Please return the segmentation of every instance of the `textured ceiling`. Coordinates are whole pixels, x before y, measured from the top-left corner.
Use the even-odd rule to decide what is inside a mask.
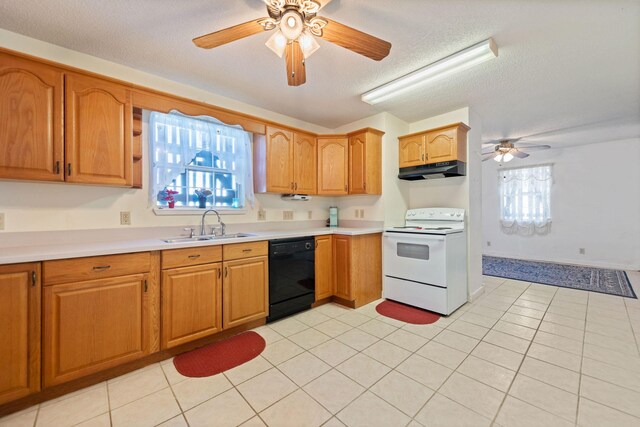
[[[211,50],[198,49],[190,42],[193,37],[267,15],[262,0],[55,0],[41,1],[4,0],[0,1],[0,27],[15,32],[132,67],[326,127],[333,128],[384,110],[410,122],[470,105],[483,120],[483,140],[538,135],[535,139],[570,144],[611,140],[640,136],[640,2],[636,0],[351,0],[333,0],[320,14],[392,42],[391,56],[378,63],[321,40],[321,49],[307,61],[307,83],[300,87],[287,87],[284,62],[263,45],[270,34],[261,34]],[[499,48],[499,58],[374,107],[361,102],[359,94],[487,38],[493,37]]]

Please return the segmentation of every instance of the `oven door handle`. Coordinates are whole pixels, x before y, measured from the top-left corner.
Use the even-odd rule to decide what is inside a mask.
[[[382,236],[387,239],[398,242],[427,243],[430,241],[437,241],[441,242],[445,240],[445,236],[441,235],[414,234],[399,232],[401,233],[386,233]]]

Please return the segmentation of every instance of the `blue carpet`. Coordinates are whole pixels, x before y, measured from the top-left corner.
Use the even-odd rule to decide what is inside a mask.
[[[625,272],[620,270],[613,270],[583,266],[522,260],[489,256],[483,256],[483,274],[486,275],[542,284],[602,293],[638,299]]]

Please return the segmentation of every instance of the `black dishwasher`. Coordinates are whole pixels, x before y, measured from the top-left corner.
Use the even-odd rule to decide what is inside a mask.
[[[269,244],[269,314],[267,323],[310,308],[315,300],[315,242],[313,237],[296,238],[271,240]]]

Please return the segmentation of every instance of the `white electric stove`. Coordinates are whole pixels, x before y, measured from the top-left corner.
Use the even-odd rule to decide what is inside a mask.
[[[467,247],[465,227],[465,209],[449,208],[423,208],[407,210],[404,226],[387,228],[384,234],[383,257],[383,297],[389,299],[446,315],[451,314],[467,301]]]

